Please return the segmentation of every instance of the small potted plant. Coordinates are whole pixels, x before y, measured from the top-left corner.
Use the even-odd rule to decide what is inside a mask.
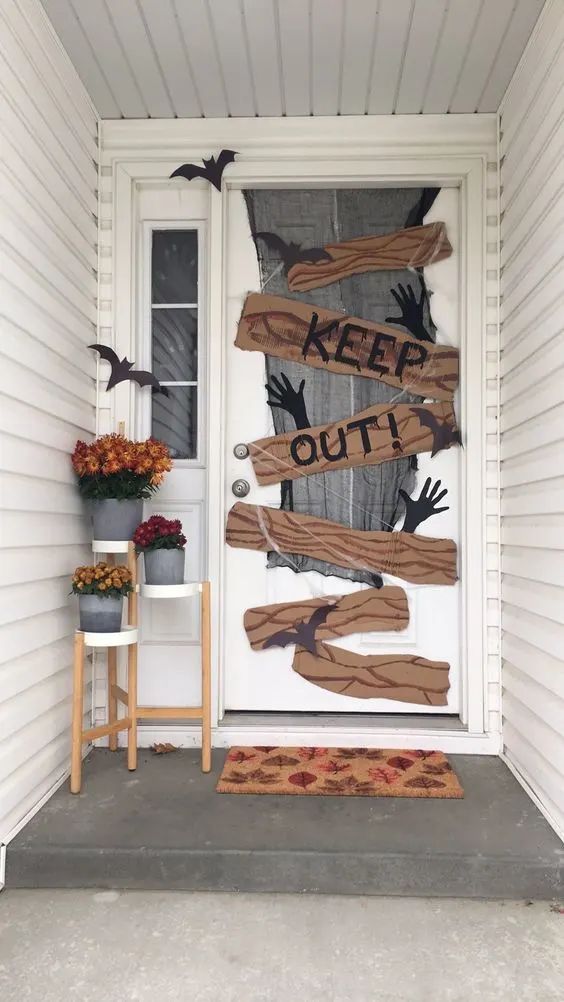
[[[137,551],[144,553],[145,580],[147,584],[164,585],[181,584],[184,580],[185,548],[186,538],[183,534],[180,519],[169,520],[160,515],[154,515],[138,526],[133,536]]]
[[[89,502],[92,517],[94,538],[104,540],[129,540],[143,516],[143,500],[151,497],[161,484],[165,474],[172,466],[169,450],[165,444],[151,438],[146,441],[135,442],[116,434],[103,436],[88,444],[79,440],[72,455],[72,464],[77,477],[80,494]]]
[[[131,571],[125,566],[115,566],[102,562],[92,566],[81,566],[76,569],[72,581],[72,593],[79,595],[79,616],[80,630],[87,632],[97,632],[102,633],[119,632],[121,628],[123,597],[132,591]]]

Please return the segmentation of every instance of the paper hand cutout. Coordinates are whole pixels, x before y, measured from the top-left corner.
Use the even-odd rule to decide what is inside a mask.
[[[237,151],[227,150],[223,149],[219,154],[216,160],[213,156],[208,159],[203,159],[203,167],[190,163],[182,165],[171,174],[170,178],[180,176],[188,180],[200,177],[208,181],[219,191],[221,191],[221,183],[223,171],[228,164],[234,161]]]
[[[418,300],[412,285],[408,284],[406,289],[402,284],[398,284],[398,289],[391,289],[391,294],[396,301],[401,312],[399,317],[390,316],[385,318],[385,322],[405,327],[415,338],[421,341],[433,342],[433,338],[424,325],[424,308],[428,300],[428,293],[423,279],[420,275],[421,294]]]
[[[437,494],[442,482],[437,480],[430,491],[431,481],[430,476],[425,482],[418,498],[412,499],[404,490],[400,489],[399,494],[405,503],[406,511],[404,523],[402,531],[412,533],[416,531],[417,527],[431,516],[449,510],[449,505],[436,507],[449,491],[445,488]]]
[[[297,623],[294,629],[281,631],[273,635],[264,643],[263,648],[272,647],[285,647],[293,644],[303,647],[312,654],[316,654],[316,645],[315,634],[318,626],[325,622],[329,614],[336,606],[338,602],[332,602],[316,609],[312,614],[309,620]]]
[[[268,403],[271,408],[277,408],[285,410],[293,417],[297,429],[311,427],[307,412],[303,394],[306,380],[302,379],[297,390],[295,390],[285,374],[281,372],[281,382],[276,376],[272,376],[270,382],[265,385],[268,395]]]
[[[268,403],[270,407],[286,410],[293,418],[297,429],[303,429],[311,426],[307,413],[303,393],[305,385],[305,378],[301,381],[297,392],[284,373],[281,373],[282,382],[275,376],[271,376],[271,381],[265,385],[268,396]],[[285,479],[281,484],[281,509],[294,511],[293,482]]]
[[[129,362],[125,356],[121,361],[118,355],[108,346],[93,343],[89,348],[97,351],[101,358],[109,362],[111,366],[111,374],[106,388],[106,392],[119,383],[128,380],[137,382],[140,387],[151,385],[154,392],[160,392],[169,397],[168,389],[161,386],[156,377],[150,372],[143,370],[132,370],[134,362]]]
[[[280,256],[282,260],[285,274],[287,275],[291,267],[298,263],[305,262],[313,264],[323,261],[332,261],[331,255],[325,249],[317,247],[302,249],[301,245],[293,242],[287,243],[277,235],[271,232],[261,231],[253,234],[254,240],[260,239],[264,241],[269,248],[277,252]]]

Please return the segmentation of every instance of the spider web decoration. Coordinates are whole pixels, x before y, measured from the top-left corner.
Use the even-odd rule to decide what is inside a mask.
[[[383,234],[409,226],[421,225],[438,189],[388,188],[384,189],[329,189],[307,190],[256,189],[244,191],[251,231],[276,233],[287,243],[315,247],[372,234]],[[400,491],[410,495],[415,485],[416,459],[406,457],[359,469],[334,470],[281,484],[281,508],[336,522],[354,529],[390,532],[406,510]],[[346,376],[267,356],[265,362],[275,434],[339,421],[378,403],[422,403],[422,397],[357,375]],[[315,291],[315,302],[322,307],[393,324],[418,340],[435,341],[435,329],[430,316],[428,297],[421,271],[403,270],[373,272],[353,276]],[[378,586],[383,582],[380,576],[358,568],[345,568],[304,555],[269,552],[268,567],[289,566],[296,571],[315,571]],[[312,293],[290,293],[280,254],[262,239],[255,242],[263,292],[311,303]]]

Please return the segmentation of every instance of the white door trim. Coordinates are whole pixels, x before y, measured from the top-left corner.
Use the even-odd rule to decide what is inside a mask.
[[[449,116],[450,122],[432,115],[428,120],[397,118],[275,120],[204,121],[195,123],[163,122],[103,123],[103,158],[114,174],[114,317],[120,345],[132,346],[133,328],[135,193],[138,184],[164,180],[182,160],[195,160],[224,146],[238,149],[239,157],[224,176],[224,187],[237,189],[246,185],[307,184],[363,185],[431,182],[461,187],[462,335],[460,416],[466,447],[466,469],[463,493],[461,564],[463,640],[463,667],[462,718],[467,733],[453,730],[450,736],[457,746],[466,738],[469,744],[487,735],[485,524],[485,213],[487,160],[495,158],[496,129],[494,116]],[[209,301],[207,306],[208,356],[211,373],[208,407],[209,451],[209,482],[208,557],[213,593],[213,642],[216,653],[213,708],[214,726],[231,730],[229,723],[219,725],[223,714],[222,681],[217,666],[224,663],[221,606],[224,541],[224,403],[226,338],[233,334],[225,329],[225,263],[226,207],[222,195],[210,186],[208,244]],[[132,422],[133,416],[126,383],[116,388],[115,419]],[[408,743],[421,734],[421,727],[410,725],[398,731],[398,742]],[[376,717],[370,734],[361,725],[357,732],[365,744],[382,734]],[[491,754],[498,750],[498,735],[486,743]],[[447,732],[440,731],[441,747],[445,746]],[[266,733],[263,725],[258,724],[257,735]],[[278,738],[286,740],[288,728]],[[322,724],[325,741],[328,729]]]

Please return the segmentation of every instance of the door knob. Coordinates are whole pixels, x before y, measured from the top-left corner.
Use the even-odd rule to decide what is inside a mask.
[[[232,487],[232,492],[236,497],[241,498],[245,497],[249,494],[250,490],[250,485],[246,480],[242,479],[238,479],[233,482]]]

